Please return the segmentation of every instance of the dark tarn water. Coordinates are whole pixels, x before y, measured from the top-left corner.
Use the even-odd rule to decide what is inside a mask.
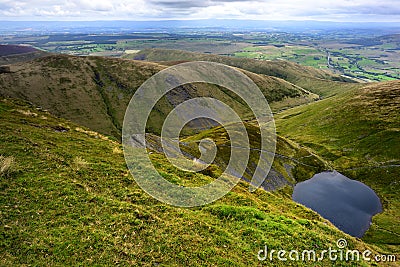
[[[378,213],[382,212],[382,206],[380,200],[373,190],[364,184],[360,182],[350,179],[335,171],[333,172],[323,172],[315,175],[309,180],[299,183],[295,186],[294,191],[292,196],[293,200],[308,207],[330,221],[338,228],[344,232],[356,237],[362,237],[370,226],[372,216]]]

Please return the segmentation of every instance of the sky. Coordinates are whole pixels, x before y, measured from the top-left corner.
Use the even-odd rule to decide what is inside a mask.
[[[400,0],[274,0],[180,0],[61,0],[0,0],[0,20],[83,20],[164,20],[213,19],[241,19],[264,20],[308,20],[331,21],[362,22],[366,21],[373,22],[388,22],[393,21],[400,22]]]

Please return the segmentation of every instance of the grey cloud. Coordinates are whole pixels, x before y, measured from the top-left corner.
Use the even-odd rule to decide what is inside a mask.
[[[0,10],[3,10],[12,8],[15,6],[10,2],[0,2]]]
[[[293,13],[293,15],[300,16],[314,16],[335,15],[344,15],[348,16],[357,15],[381,15],[385,16],[385,15],[389,16],[394,15],[400,16],[400,6],[398,7],[389,8],[385,7],[356,7],[344,9],[327,9],[305,10],[295,13]]]
[[[248,2],[267,2],[269,1],[257,0],[212,0],[212,2],[217,4],[222,3],[238,2],[245,2],[243,3]]]
[[[356,14],[377,15],[399,15],[400,17],[400,5],[387,6],[385,5],[380,4],[376,6],[357,6],[352,9],[347,9],[341,10],[343,14]]]
[[[175,0],[152,0],[148,2],[154,5],[170,9],[183,9],[202,8],[212,6],[216,6],[224,3],[241,2],[258,2],[263,0],[187,0],[189,1],[181,0],[183,1]]]
[[[166,8],[177,9],[183,9],[194,8],[205,7],[210,6],[212,2],[210,1],[198,1],[194,0],[190,1],[183,1],[155,0],[151,0],[153,1],[148,1],[153,5],[158,6]]]

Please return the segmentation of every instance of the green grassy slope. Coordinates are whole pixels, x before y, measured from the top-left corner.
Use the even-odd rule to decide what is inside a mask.
[[[105,134],[119,138],[126,108],[133,94],[142,83],[156,73],[166,67],[157,64],[127,60],[97,57],[76,57],[64,55],[53,55],[29,62],[13,65],[11,73],[0,73],[0,95],[24,99],[51,111],[55,115],[63,117]],[[173,107],[184,100],[186,96],[212,96],[232,106],[240,114],[249,114],[247,107],[240,101],[236,95],[230,94],[228,90],[224,90],[210,85],[198,84],[185,86],[181,88],[178,94],[171,94],[169,98],[165,98],[160,101],[153,117],[152,124],[148,126],[155,132],[159,132],[160,122]],[[273,77],[244,72],[255,81],[271,104],[274,109],[280,109],[313,101],[317,96],[283,80]]]
[[[348,80],[342,77],[323,70],[316,69],[311,67],[303,66],[290,62],[281,60],[273,61],[265,61],[232,57],[197,53],[177,50],[159,49],[145,49],[136,54],[128,55],[125,58],[132,58],[142,60],[162,62],[162,64],[175,64],[181,61],[191,61],[198,60],[218,62],[243,69],[254,73],[267,75],[281,78],[314,93],[324,97],[332,95],[338,92],[348,90],[352,88],[359,87],[360,84],[348,82]]]
[[[400,108],[400,81],[372,84],[361,88],[307,105],[299,107],[280,113],[275,117],[278,133],[283,136],[310,148],[323,158],[336,169],[349,177],[363,182],[374,189],[380,197],[384,206],[384,212],[374,217],[372,226],[363,239],[372,242],[379,243],[398,252],[400,243],[400,228],[398,223],[400,219],[400,198],[398,193],[400,189],[400,118],[398,113]]]
[[[103,136],[51,115],[19,101],[9,99],[0,101],[0,156],[15,159],[6,173],[2,171],[0,179],[0,220],[1,224],[0,245],[0,265],[40,265],[44,266],[65,265],[129,265],[152,266],[156,265],[181,266],[240,266],[259,265],[256,254],[266,243],[272,249],[323,249],[334,245],[338,238],[347,238],[350,248],[364,249],[368,247],[359,240],[345,235],[313,212],[276,193],[270,193],[260,190],[253,194],[247,192],[247,185],[242,183],[221,200],[200,208],[175,208],[156,201],[141,190],[136,184],[126,168],[120,144]],[[178,183],[187,177],[173,171],[162,155],[154,153],[152,159],[158,170]],[[210,181],[211,177],[200,174],[192,174],[192,181]],[[274,261],[274,266],[288,266],[285,262]],[[295,266],[308,266],[308,262],[297,262]],[[358,262],[357,266],[368,266],[367,262]],[[348,264],[337,262],[338,266],[348,266]],[[319,264],[330,265],[330,260]]]

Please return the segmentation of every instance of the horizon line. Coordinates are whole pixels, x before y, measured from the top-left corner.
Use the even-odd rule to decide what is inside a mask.
[[[311,22],[334,23],[361,23],[359,24],[366,23],[399,23],[400,25],[400,20],[382,21],[351,21],[345,20],[341,21],[337,20],[323,20],[303,19],[305,20],[299,19],[248,19],[226,18],[209,18],[207,19],[146,19],[142,20],[138,19],[95,19],[91,20],[91,19],[82,20],[76,19],[78,20],[66,19],[58,20],[46,19],[42,20],[22,19],[15,20],[13,19],[0,19],[0,22],[164,22],[168,21],[172,22],[185,21],[210,21],[214,20],[225,21],[239,21],[268,22]]]

